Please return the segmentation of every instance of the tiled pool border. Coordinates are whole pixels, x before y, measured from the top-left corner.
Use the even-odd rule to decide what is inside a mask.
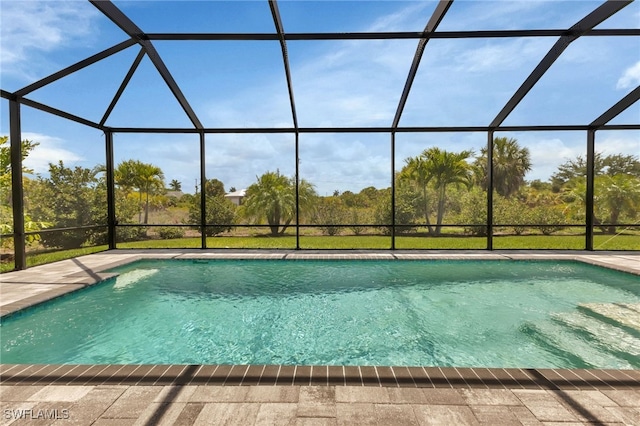
[[[213,385],[235,386],[266,385],[304,386],[309,385],[438,388],[532,389],[586,390],[593,389],[640,389],[640,370],[486,368],[369,366],[194,365],[56,365],[0,364],[0,380],[3,385]],[[41,291],[0,306],[0,314],[4,316],[100,282],[112,275],[103,271],[143,259],[242,259],[303,260],[522,260],[573,260],[640,275],[640,252],[495,251],[491,252],[430,251],[426,252],[396,252],[254,251],[168,250],[117,250],[103,252],[1,275],[0,282],[3,286],[43,286]]]
[[[165,386],[170,385],[263,386],[359,386],[427,388],[534,389],[587,390],[608,389],[613,390],[640,389],[640,370],[566,369],[483,368],[378,366],[292,366],[270,365],[50,365],[0,364],[0,376],[3,385],[64,385],[85,386],[124,385]]]

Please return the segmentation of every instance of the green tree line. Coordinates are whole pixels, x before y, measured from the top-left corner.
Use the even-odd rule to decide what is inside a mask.
[[[118,241],[147,239],[150,212],[178,204],[188,211],[183,223],[198,231],[201,218],[200,192],[204,193],[206,205],[206,236],[213,236],[232,231],[237,224],[264,225],[272,236],[283,235],[294,222],[298,213],[303,225],[313,225],[325,235],[376,233],[390,234],[393,213],[399,234],[421,230],[432,236],[443,235],[446,225],[460,225],[468,234],[482,235],[486,234],[486,192],[489,186],[487,153],[484,147],[477,155],[471,150],[455,152],[431,146],[416,156],[405,159],[403,167],[395,173],[395,212],[391,211],[391,188],[366,187],[357,193],[336,191],[330,196],[319,196],[311,182],[301,179],[296,186],[295,179],[274,171],[267,171],[248,187],[242,204],[238,207],[225,197],[224,183],[215,178],[206,180],[195,195],[185,194],[178,200],[166,195],[168,191],[180,192],[182,184],[175,179],[165,185],[165,176],[160,167],[133,159],[120,162],[114,170],[117,220],[119,224],[136,224],[141,226],[118,228]],[[528,232],[555,233],[565,225],[585,223],[586,161],[580,156],[562,163],[547,182],[525,180],[526,175],[532,168],[530,152],[514,138],[494,138],[493,160],[494,223],[505,232],[519,235]],[[93,244],[104,244],[107,230],[90,226],[107,224],[105,166],[92,168],[68,167],[61,161],[56,164],[50,163],[47,177],[24,178],[25,212],[29,229],[87,227],[83,229],[43,233],[33,240],[46,247],[76,247]],[[617,233],[619,223],[637,223],[640,209],[640,161],[636,155],[606,155],[598,152],[595,157],[595,223],[603,233]],[[11,217],[10,168],[8,138],[3,136],[0,140],[0,179],[2,183],[2,233],[12,233]],[[161,238],[174,238],[184,236],[185,227],[158,231]],[[37,142],[23,140],[23,159],[38,146]],[[32,170],[23,169],[24,174],[33,174]]]

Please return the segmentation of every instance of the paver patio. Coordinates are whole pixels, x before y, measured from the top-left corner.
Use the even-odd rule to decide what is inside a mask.
[[[535,424],[554,425],[592,424],[609,425],[640,425],[640,370],[567,370],[374,367],[369,368],[316,366],[300,368],[293,366],[134,366],[13,365],[1,364],[0,369],[0,424],[154,425],[158,424],[319,425],[357,424],[398,425],[531,425]],[[615,268],[640,275],[640,255],[635,253],[551,252],[377,252],[369,253],[206,251],[196,250],[152,250],[137,251],[115,250],[5,274],[0,277],[1,313],[5,315],[33,304],[95,283],[108,276],[101,271],[144,257],[253,258],[352,258],[356,257],[401,258],[535,258],[574,259]]]

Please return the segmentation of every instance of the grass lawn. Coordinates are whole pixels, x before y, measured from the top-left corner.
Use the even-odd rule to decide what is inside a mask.
[[[579,250],[585,248],[585,237],[581,235],[525,235],[521,236],[494,236],[494,249],[568,249]],[[392,237],[376,235],[354,236],[309,236],[301,235],[300,240],[301,249],[390,249]],[[396,249],[486,249],[486,237],[456,236],[452,237],[396,236]],[[295,235],[274,236],[229,236],[207,237],[207,248],[255,248],[294,249],[296,242]],[[598,250],[640,250],[640,235],[594,235],[594,247]],[[200,238],[182,238],[169,240],[149,240],[117,244],[119,248],[200,248]]]
[[[581,235],[527,235],[523,236],[494,236],[494,249],[567,249],[580,250],[585,248],[585,237]],[[352,236],[334,236],[304,235],[299,237],[301,249],[391,249],[391,237],[378,235]],[[207,248],[283,249],[294,249],[296,244],[295,235],[273,236],[266,235],[262,236],[220,236],[207,238]],[[456,237],[396,236],[396,249],[486,249],[486,237]],[[76,257],[106,250],[106,245],[42,253],[27,253],[27,266],[33,266]],[[594,246],[595,250],[640,250],[640,235],[594,235]],[[136,242],[118,243],[117,248],[199,248],[202,240],[198,237],[161,240],[145,240]],[[12,260],[0,264],[0,272],[6,272],[15,268]]]
[[[109,246],[105,245],[99,246],[85,247],[74,249],[55,251],[43,253],[27,253],[26,259],[27,267],[29,267],[58,261],[107,250]],[[12,259],[10,262],[4,262],[0,264],[0,272],[7,272],[14,269],[14,263]]]

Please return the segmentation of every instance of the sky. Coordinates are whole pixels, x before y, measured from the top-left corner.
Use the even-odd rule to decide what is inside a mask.
[[[288,41],[287,46],[298,118],[300,127],[391,126],[417,45],[417,40]],[[557,40],[553,37],[429,40],[399,126],[487,126]],[[154,41],[154,45],[204,127],[293,127],[280,45],[277,41]],[[123,32],[85,0],[0,0],[0,88],[12,92],[127,39]],[[589,123],[640,84],[640,37],[583,37],[573,42],[505,121],[505,125],[568,125]],[[330,195],[335,190],[357,192],[368,186],[389,187],[391,178],[390,134],[300,134],[300,176],[313,184],[320,195]],[[285,32],[423,31],[437,1],[332,1],[280,0],[278,4]],[[275,33],[275,29],[267,1],[114,1],[144,32],[190,32]],[[247,188],[264,172],[277,170],[292,177],[295,172],[294,136],[290,134],[206,135],[206,177],[221,179],[227,190]],[[438,30],[567,29],[598,6],[600,1],[481,1],[455,0]],[[92,167],[105,163],[103,132],[22,106],[22,137],[41,143],[24,164],[45,177],[49,163],[63,161],[66,166]],[[137,45],[35,91],[27,97],[98,123],[140,49]],[[193,127],[150,60],[145,57],[106,123],[115,127]],[[163,169],[166,181],[179,180],[185,192],[193,192],[199,178],[199,139],[197,135],[114,134],[115,163],[132,158],[157,165]],[[530,150],[533,168],[525,178],[547,180],[560,164],[585,153],[586,132],[506,132],[495,135],[513,137]],[[471,149],[478,153],[486,143],[485,133],[397,134],[394,170],[401,169],[406,159],[433,145],[452,151]],[[640,155],[640,131],[598,131],[595,148],[601,152]],[[636,1],[601,24],[598,28],[640,28],[640,1]],[[614,124],[639,124],[639,102],[610,122]],[[0,100],[0,135],[8,135],[8,101]]]

